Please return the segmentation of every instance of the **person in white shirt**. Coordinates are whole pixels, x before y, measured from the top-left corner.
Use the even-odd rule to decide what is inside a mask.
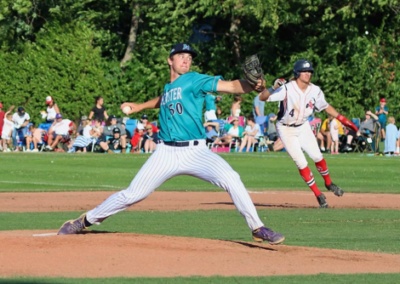
[[[19,149],[17,141],[17,135],[20,141],[25,141],[25,135],[26,137],[28,131],[28,127],[27,127],[30,121],[30,114],[26,113],[24,108],[20,106],[19,108],[18,106],[17,112],[13,114],[12,119],[14,123],[14,128],[12,134],[13,146],[15,147],[15,151],[19,151],[23,149]]]
[[[56,147],[59,142],[65,142],[69,140],[70,140],[70,135],[72,131],[73,126],[73,122],[71,120],[67,119],[63,119],[62,115],[57,113],[55,121],[50,128],[48,134],[48,139],[47,144],[48,144],[45,149],[51,151]]]
[[[11,143],[13,128],[12,113],[9,111],[8,110],[5,114],[3,127],[1,135],[2,141],[2,148],[4,152],[9,152],[12,150],[10,150],[12,143]]]
[[[71,153],[83,151],[81,152],[87,152],[87,147],[94,142],[96,142],[99,137],[101,134],[97,128],[91,125],[93,123],[85,116],[83,116],[81,120],[82,121],[81,126],[83,127],[82,131],[82,135],[79,135],[75,140],[72,145],[72,146],[68,152]]]
[[[236,94],[233,99],[233,102],[231,106],[231,117],[239,117],[241,112],[241,104],[243,100],[241,95],[240,94]]]
[[[247,125],[244,132],[243,131],[243,136],[239,150],[239,152],[243,152],[242,151],[246,146],[246,152],[249,152],[251,147],[257,142],[261,135],[260,129],[260,125],[256,123],[255,122],[254,117],[251,116],[247,118]]]
[[[333,116],[329,116],[330,120],[330,125],[329,123],[331,137],[332,141],[331,146],[331,154],[339,154],[338,150],[339,148],[339,127],[338,123],[339,123]]]
[[[243,136],[244,131],[243,127],[239,125],[239,121],[238,117],[232,117],[230,121],[229,120],[229,125],[225,126],[226,132],[226,134],[221,137],[216,138],[214,142],[214,145],[228,145],[232,143],[233,142],[240,142],[240,140]]]
[[[46,121],[50,123],[54,122],[55,118],[58,113],[60,113],[58,106],[54,101],[54,100],[51,96],[47,96],[46,99],[46,103],[47,107],[46,112]]]

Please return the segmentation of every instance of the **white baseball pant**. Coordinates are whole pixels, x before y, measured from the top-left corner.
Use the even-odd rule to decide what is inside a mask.
[[[303,150],[305,151],[314,162],[318,162],[324,159],[320,150],[316,139],[308,122],[298,127],[293,127],[285,126],[280,123],[277,123],[277,130],[286,150],[290,156],[296,164],[299,169],[305,168],[308,164],[305,156]]]
[[[152,154],[139,171],[130,184],[128,188],[113,194],[102,203],[95,208],[87,212],[86,217],[89,222],[93,224],[98,224],[108,217],[119,212],[144,199],[162,184],[173,177],[180,175],[188,175],[196,177],[209,182],[227,191],[236,207],[241,214],[245,219],[249,228],[252,230],[256,229],[264,225],[260,219],[249,194],[243,184],[238,173],[234,171],[230,165],[222,158],[208,149],[205,140],[198,140],[199,144],[195,146],[192,140],[190,146],[182,147],[170,146],[158,143],[156,151]]]

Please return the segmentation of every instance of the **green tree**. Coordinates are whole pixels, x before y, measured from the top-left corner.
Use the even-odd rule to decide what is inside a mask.
[[[0,88],[6,95],[3,103],[25,106],[35,122],[40,120],[39,111],[45,107],[44,100],[46,96],[51,95],[60,107],[60,111],[67,117],[76,120],[83,114],[88,114],[96,96],[107,94],[110,98],[114,94],[113,82],[107,78],[107,69],[111,65],[102,59],[100,49],[92,46],[93,32],[82,23],[75,26],[53,25],[49,28],[44,27],[41,32],[37,33],[37,40],[33,43],[26,43],[21,53],[16,52],[5,54],[0,58],[0,64],[6,72],[0,73]],[[111,105],[110,110],[117,111],[117,106]]]
[[[83,42],[87,44],[96,56],[93,64],[105,86],[95,88],[89,84],[82,84],[81,88],[86,88],[96,95],[102,87],[105,101],[112,102],[113,113],[118,111],[117,106],[123,100],[143,101],[160,94],[163,86],[169,79],[165,60],[172,43],[190,41],[200,53],[195,62],[194,70],[210,74],[222,74],[226,80],[241,77],[241,62],[246,55],[258,53],[262,61],[267,81],[270,85],[276,77],[290,78],[294,62],[302,57],[313,61],[315,71],[314,83],[321,85],[330,103],[349,116],[360,116],[365,109],[374,107],[381,96],[386,96],[392,113],[397,114],[400,110],[399,80],[396,75],[400,71],[397,62],[399,55],[399,18],[400,6],[397,0],[338,1],[312,0],[275,1],[269,0],[229,0],[225,1],[209,0],[135,0],[112,1],[74,0],[58,1],[0,0],[0,20],[1,64],[11,85],[4,86],[1,93],[16,100],[14,89],[29,88],[34,81],[25,69],[30,64],[37,67],[38,45],[42,48],[41,64],[46,67],[45,55],[50,63],[55,55],[50,52],[61,42],[74,42],[77,50],[62,55],[63,60],[52,63],[57,72],[58,80],[78,80],[76,76],[60,78],[70,73],[82,74],[63,63],[69,56],[72,63],[82,55],[76,69],[88,56],[82,49]],[[245,95],[244,114],[251,113],[252,95]],[[71,33],[91,35],[77,43]],[[57,33],[48,35],[48,45],[43,45],[46,32],[56,29]],[[228,112],[231,100],[222,101],[223,109]],[[88,95],[84,90],[79,90],[81,96]],[[74,81],[68,88],[76,88]],[[274,111],[276,106],[267,104]]]

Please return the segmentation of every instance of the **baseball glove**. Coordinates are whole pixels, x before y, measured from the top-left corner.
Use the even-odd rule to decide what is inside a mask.
[[[257,86],[258,82],[260,79],[264,81],[264,76],[258,56],[255,54],[245,58],[245,60],[243,66],[244,77],[246,80],[255,90],[260,91],[265,88],[264,86],[258,87]]]

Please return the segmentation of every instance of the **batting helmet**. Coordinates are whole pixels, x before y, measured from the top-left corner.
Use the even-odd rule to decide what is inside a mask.
[[[308,71],[312,73],[314,72],[314,70],[312,66],[311,62],[308,62],[310,61],[303,59],[301,59],[295,62],[293,70],[294,76],[296,78],[298,78],[300,76],[300,72],[304,72]]]

